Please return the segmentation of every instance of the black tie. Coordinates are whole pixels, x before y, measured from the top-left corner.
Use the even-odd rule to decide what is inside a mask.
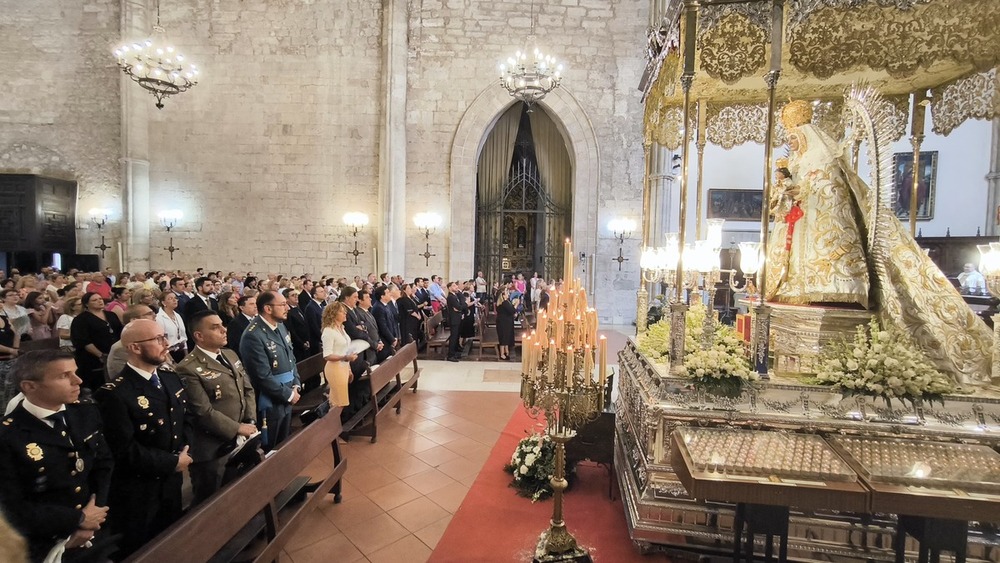
[[[53,423],[53,428],[58,432],[64,433],[67,428],[65,422],[64,416],[62,412],[56,412],[46,417],[47,420]]]
[[[221,353],[219,353],[216,358],[218,362],[227,368],[231,370],[233,369],[232,366],[225,358]]]

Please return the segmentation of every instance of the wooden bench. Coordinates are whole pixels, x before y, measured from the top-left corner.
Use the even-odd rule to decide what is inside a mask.
[[[301,384],[305,390],[300,399],[292,408],[294,422],[302,412],[312,409],[321,403],[327,400],[324,394],[328,389],[323,377],[326,361],[321,353],[309,357],[296,364]]]
[[[347,440],[356,435],[369,436],[373,444],[377,441],[377,425],[379,416],[394,407],[397,415],[401,412],[401,401],[404,390],[411,389],[415,394],[420,372],[417,362],[417,344],[412,342],[403,347],[363,377],[369,380],[371,391],[371,400],[367,403],[344,424],[343,438]],[[402,381],[401,373],[412,361],[413,373],[409,379]]]
[[[332,492],[335,504],[341,501],[341,480],[346,468],[346,461],[341,454],[337,440],[342,428],[339,409],[332,409],[330,413],[294,434],[261,463],[198,506],[132,556],[126,561],[138,563],[173,563],[179,560],[215,562],[242,560],[260,562],[278,561],[282,550],[315,508]],[[309,480],[299,474],[326,447],[332,448],[334,464],[329,474],[319,483],[305,487]],[[244,550],[264,531],[262,545],[249,554]],[[300,501],[311,488],[313,495]]]
[[[488,326],[484,319],[485,314],[477,316],[477,334],[475,338],[475,343],[478,349],[478,358],[482,361],[484,348],[493,350],[497,361],[500,361],[499,344],[498,335],[496,326]]]
[[[443,315],[440,311],[425,320],[424,325],[424,331],[426,338],[428,353],[433,349],[448,351],[450,332],[443,327]]]

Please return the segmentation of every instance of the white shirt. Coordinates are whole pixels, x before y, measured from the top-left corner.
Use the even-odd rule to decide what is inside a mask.
[[[22,404],[26,410],[51,428],[54,428],[54,422],[48,419],[47,417],[66,410],[65,405],[60,405],[60,409],[53,411],[33,404],[25,397],[22,402]]]
[[[175,311],[172,319],[162,307],[157,313],[155,320],[164,331],[168,341],[168,345],[172,347],[182,342],[186,342],[187,340],[185,325],[182,316]]]
[[[147,372],[135,366],[129,362],[127,362],[126,366],[130,367],[138,374],[147,381],[151,381],[153,372]]]

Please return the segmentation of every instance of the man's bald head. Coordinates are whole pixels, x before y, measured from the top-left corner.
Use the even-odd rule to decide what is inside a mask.
[[[141,369],[152,371],[167,360],[168,343],[163,330],[156,321],[145,319],[135,319],[122,330],[121,343],[128,353],[129,363]]]

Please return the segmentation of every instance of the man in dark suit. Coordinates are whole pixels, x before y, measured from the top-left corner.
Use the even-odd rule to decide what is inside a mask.
[[[446,317],[448,321],[449,329],[449,351],[447,360],[451,362],[456,362],[460,361],[462,350],[460,345],[462,320],[468,309],[468,306],[463,295],[459,290],[459,286],[457,282],[450,282],[448,285],[448,293],[446,301]]]
[[[174,293],[178,300],[178,306],[174,309],[183,315],[187,304],[191,297],[186,293],[187,289],[187,283],[183,277],[175,277],[170,279],[170,291]]]
[[[321,284],[316,284],[312,286],[310,297],[303,312],[309,332],[309,337],[310,347],[315,350],[321,350],[322,346],[322,321],[323,311],[326,305],[326,287]]]
[[[128,352],[129,360],[118,378],[97,390],[95,395],[104,423],[104,432],[115,460],[109,502],[112,530],[123,535],[120,556],[124,557],[134,552],[182,516],[181,492],[183,473],[190,464],[188,427],[184,424],[187,396],[180,378],[173,372],[161,367],[167,358],[168,342],[163,330],[154,320],[136,319],[123,330],[121,339]]]
[[[370,346],[364,353],[366,361],[371,365],[380,364],[393,354],[393,350],[385,346],[380,337],[377,321],[371,312],[372,302],[372,297],[367,290],[362,290],[357,293],[358,297],[357,307],[355,307],[354,312],[360,323],[364,325],[364,330],[356,333],[359,338],[368,342]]]
[[[242,336],[252,320],[257,316],[257,300],[255,296],[241,296],[238,301],[238,306],[241,312],[229,324],[227,328],[227,342],[226,347],[234,351],[239,355],[239,348]]]
[[[193,461],[189,468],[193,491],[193,505],[205,500],[221,487],[227,455],[236,445],[238,436],[248,437],[256,433],[256,399],[249,377],[234,351],[224,348],[227,338],[227,330],[218,314],[212,311],[203,311],[196,314],[192,321],[196,347],[177,365],[177,373],[181,376],[189,401],[188,413],[192,420],[194,432],[190,453]]]
[[[373,303],[372,313],[377,323],[380,339],[386,348],[395,351],[399,341],[399,329],[398,318],[392,305],[392,288],[395,286],[382,286],[375,288],[372,295]]]
[[[190,322],[194,314],[203,310],[209,310],[218,311],[218,301],[212,295],[215,289],[214,284],[208,277],[200,277],[195,280],[195,296],[191,298],[185,306],[183,315],[188,334],[188,350],[193,349],[195,344],[193,338]]]
[[[301,383],[299,379],[290,337],[283,323],[287,317],[288,304],[285,297],[274,291],[266,291],[257,296],[258,316],[253,319],[244,333],[240,343],[240,356],[257,392],[258,408],[257,419],[262,426],[262,438],[264,449],[269,450],[289,436],[292,407],[300,398]]]
[[[289,304],[289,310],[288,317],[284,323],[291,337],[295,357],[297,362],[300,362],[314,354],[322,351],[318,350],[313,351],[309,336],[308,327],[302,309],[299,305],[298,299],[301,294],[298,290],[290,289],[285,294],[286,299]]]
[[[0,426],[0,500],[12,524],[28,540],[31,561],[41,561],[56,544],[64,542],[66,549],[62,561],[96,561],[106,557],[115,549],[109,533],[101,528],[108,514],[107,501],[111,479],[113,458],[101,431],[100,417],[92,403],[78,404],[81,380],[75,373],[77,368],[72,353],[60,350],[39,350],[20,356],[12,370],[14,383],[25,397]]]

